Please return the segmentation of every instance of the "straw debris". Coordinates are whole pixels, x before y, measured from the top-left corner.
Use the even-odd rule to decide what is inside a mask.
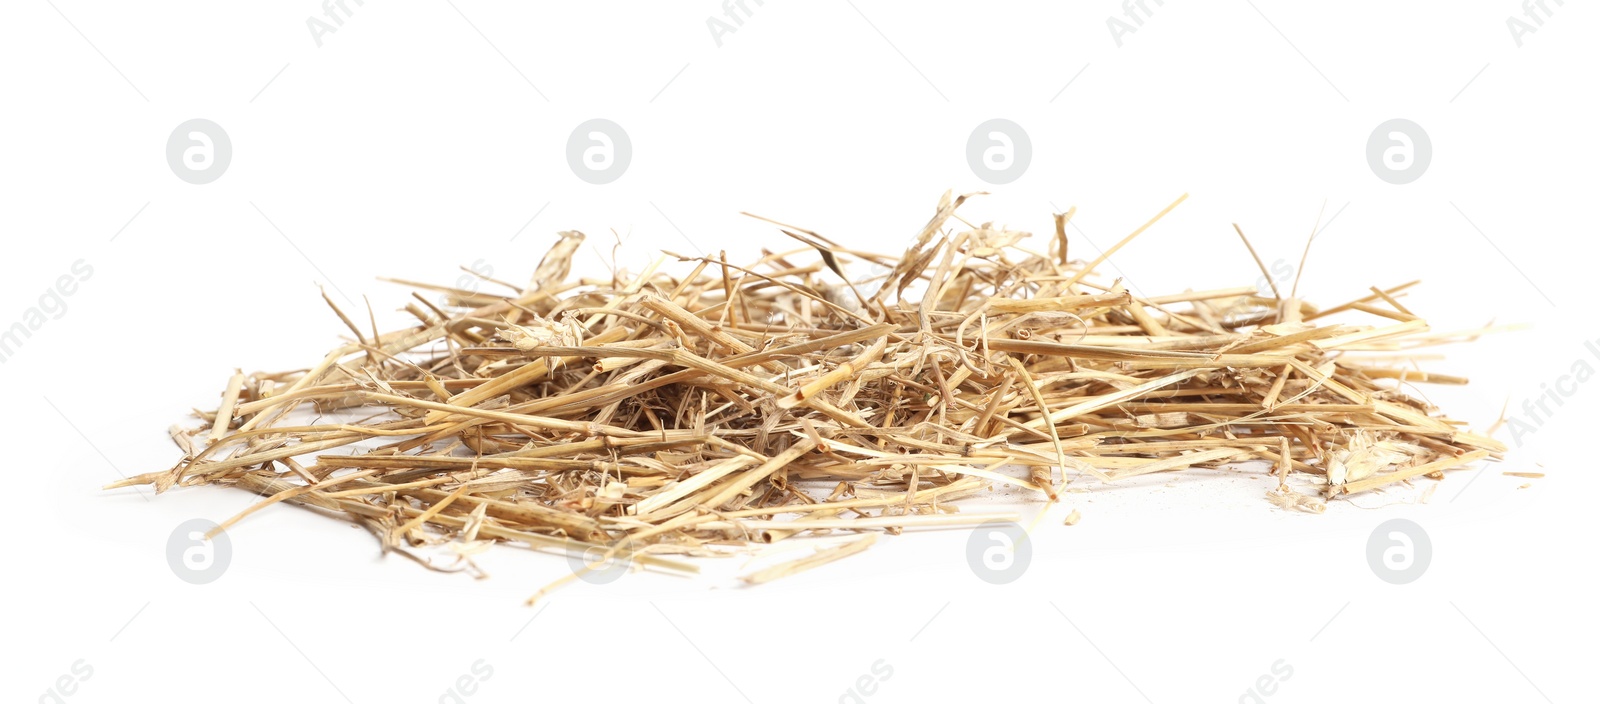
[[[191,431],[172,431],[182,455],[174,467],[110,485],[232,486],[268,497],[218,530],[274,502],[298,505],[365,525],[389,552],[445,544],[467,563],[489,543],[512,543],[681,572],[696,567],[671,555],[710,555],[802,535],[968,525],[1014,514],[962,511],[970,498],[999,484],[1035,493],[1043,500],[1147,474],[1258,465],[1279,481],[1266,498],[1286,510],[1322,513],[1330,501],[1449,473],[1506,451],[1501,442],[1468,431],[1399,387],[1403,383],[1465,383],[1461,377],[1425,374],[1405,363],[1403,351],[1462,337],[1436,335],[1399,301],[1416,282],[1366,291],[1356,300],[1324,310],[1275,289],[1269,298],[1247,287],[1140,297],[1095,268],[1177,206],[1182,197],[1090,263],[1068,258],[1067,214],[1058,215],[1047,253],[1026,250],[1028,234],[993,226],[951,226],[965,197],[945,195],[933,216],[898,257],[857,251],[805,229],[773,223],[799,246],[738,266],[725,258],[665,255],[637,275],[571,280],[571,261],[585,236],[564,231],[524,287],[489,293],[418,284],[404,310],[416,324],[384,333],[362,331],[334,306],[356,336],[302,370],[228,377],[220,406]],[[744,577],[762,583],[865,550],[869,537]],[[1321,498],[1288,488],[1289,477],[1319,489]],[[312,410],[342,422],[307,422]]]

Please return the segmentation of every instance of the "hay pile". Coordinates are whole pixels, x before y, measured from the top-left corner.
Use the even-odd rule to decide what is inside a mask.
[[[739,266],[723,258],[664,256],[637,276],[569,281],[570,262],[584,235],[565,231],[523,288],[486,279],[506,295],[419,285],[405,308],[417,324],[379,335],[343,317],[354,338],[305,370],[235,375],[200,430],[172,432],[185,455],[173,468],[111,485],[233,485],[271,498],[219,527],[279,500],[329,512],[371,528],[387,551],[448,542],[466,556],[498,540],[563,551],[595,549],[642,564],[693,570],[692,565],[662,557],[824,531],[865,531],[977,523],[997,514],[958,511],[961,499],[1002,483],[1055,499],[1066,483],[1088,488],[1138,475],[1246,462],[1278,478],[1268,498],[1288,509],[1322,511],[1326,500],[1443,473],[1504,452],[1502,443],[1470,432],[1398,389],[1399,382],[1465,383],[1405,368],[1395,351],[1443,341],[1400,302],[1409,282],[1324,311],[1275,290],[1270,298],[1249,287],[1142,298],[1095,276],[1095,267],[1179,203],[1174,204],[1092,262],[1071,260],[1064,213],[1041,254],[1025,248],[1027,234],[984,226],[951,227],[963,199],[948,196],[899,258],[854,251],[806,230],[777,225],[803,246]],[[1322,490],[1314,494],[1290,488],[1289,473],[1308,474]],[[1368,318],[1376,325],[1331,324],[1324,318],[1340,311]],[[308,409],[345,418],[342,423],[298,424]],[[1359,362],[1356,352],[1390,354]]]

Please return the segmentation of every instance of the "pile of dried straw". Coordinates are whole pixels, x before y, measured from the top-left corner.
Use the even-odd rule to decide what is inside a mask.
[[[661,554],[706,554],[720,547],[824,531],[869,531],[864,540],[749,579],[762,581],[864,548],[871,531],[975,523],[997,514],[958,511],[962,499],[1000,483],[1056,498],[1063,486],[1252,461],[1278,478],[1268,497],[1284,507],[1321,512],[1325,500],[1431,476],[1504,452],[1501,442],[1469,432],[1398,389],[1400,382],[1465,383],[1399,366],[1393,352],[1440,341],[1401,301],[1407,283],[1323,310],[1275,289],[1270,298],[1249,287],[1143,298],[1094,276],[1096,266],[1176,206],[1177,202],[1090,263],[1070,259],[1064,213],[1041,254],[1025,248],[1027,234],[984,226],[946,229],[964,198],[948,197],[900,257],[859,252],[797,227],[778,227],[804,246],[740,266],[721,258],[663,256],[639,275],[569,281],[570,261],[584,235],[564,231],[526,285],[501,295],[412,284],[449,302],[415,294],[405,308],[417,324],[380,335],[343,317],[354,338],[305,370],[235,375],[202,429],[172,433],[186,454],[175,467],[112,485],[233,485],[270,498],[247,512],[281,501],[323,510],[368,526],[388,551],[448,542],[465,555],[498,540],[564,551],[599,549],[637,564],[693,569]],[[1289,488],[1289,473],[1309,474],[1323,490],[1314,494]],[[343,423],[297,424],[308,408],[348,419]],[[1373,325],[1332,324],[1334,313],[1366,317]],[[1350,353],[1390,353],[1364,363]]]

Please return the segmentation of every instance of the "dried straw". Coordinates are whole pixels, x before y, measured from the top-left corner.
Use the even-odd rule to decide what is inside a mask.
[[[835,531],[870,531],[970,524],[1015,515],[959,511],[958,500],[1002,483],[1055,500],[1064,484],[1262,461],[1277,481],[1267,498],[1286,509],[1322,512],[1325,500],[1443,474],[1504,452],[1501,442],[1469,432],[1398,388],[1402,382],[1466,383],[1349,353],[1401,351],[1462,337],[1438,335],[1398,301],[1414,281],[1323,310],[1276,290],[1269,299],[1246,287],[1141,298],[1118,282],[1096,283],[1096,267],[1180,203],[1180,199],[1090,263],[1070,260],[1063,213],[1046,254],[1023,249],[1025,233],[985,226],[946,231],[963,197],[946,197],[900,258],[854,251],[807,230],[773,223],[804,246],[737,267],[722,258],[663,256],[638,275],[569,282],[570,264],[584,235],[565,231],[525,286],[500,295],[411,283],[449,300],[442,308],[416,292],[404,308],[416,325],[369,337],[329,301],[356,337],[304,370],[231,376],[218,411],[200,413],[201,427],[172,433],[184,454],[175,467],[110,485],[230,485],[269,497],[217,529],[279,501],[332,513],[370,528],[387,551],[446,542],[467,560],[491,541],[626,559],[638,565],[693,572],[694,566],[661,554],[716,554],[735,546]],[[746,577],[755,584],[857,552],[871,543],[865,539]],[[309,410],[342,414],[349,422],[294,425]],[[1324,323],[1335,312],[1376,318],[1376,326]],[[1289,487],[1291,473],[1321,485],[1320,498]],[[846,267],[876,266],[876,276],[850,279]],[[663,266],[674,257],[690,271],[671,275]]]

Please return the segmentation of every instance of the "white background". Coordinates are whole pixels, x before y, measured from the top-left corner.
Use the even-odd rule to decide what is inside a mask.
[[[1595,8],[1554,2],[1519,48],[1506,23],[1524,9],[1510,0],[1408,3],[1165,2],[1117,46],[1106,19],[1125,16],[1118,2],[960,4],[766,0],[718,47],[705,22],[724,11],[712,1],[565,4],[368,0],[318,47],[306,25],[318,4],[19,0],[0,24],[5,167],[0,224],[11,246],[0,264],[0,326],[17,322],[81,258],[94,274],[1,368],[12,565],[6,570],[4,699],[37,702],[80,660],[94,671],[61,701],[438,701],[480,659],[494,671],[465,701],[837,701],[880,660],[893,670],[864,701],[1237,701],[1280,660],[1294,670],[1264,701],[1593,701],[1594,432],[1599,388],[1583,385],[1500,465],[1451,475],[1426,505],[1406,490],[1335,503],[1324,516],[1283,513],[1261,500],[1265,479],[1179,475],[1071,496],[1040,523],[1028,573],[1003,588],[977,580],[966,565],[966,529],[882,539],[870,554],[757,589],[735,587],[736,561],[710,565],[699,580],[638,573],[606,586],[578,584],[529,609],[521,601],[568,568],[560,558],[504,547],[481,560],[492,579],[433,574],[399,558],[382,559],[365,531],[286,506],[268,509],[233,528],[230,570],[209,586],[179,582],[165,563],[168,533],[191,517],[222,521],[256,498],[227,489],[99,492],[106,481],[169,467],[177,456],[164,431],[194,407],[211,407],[231,370],[297,368],[321,357],[344,330],[316,296],[318,283],[399,325],[403,290],[378,275],[451,283],[479,259],[507,280],[524,281],[558,229],[588,232],[587,272],[602,272],[613,229],[623,241],[618,263],[635,271],[660,248],[749,259],[782,237],[741,210],[795,223],[856,246],[898,253],[945,192],[993,191],[963,208],[963,216],[1047,234],[1052,211],[1079,206],[1072,251],[1089,259],[1186,191],[1190,200],[1114,258],[1115,269],[1146,295],[1250,283],[1259,276],[1229,225],[1239,222],[1268,261],[1296,262],[1322,212],[1301,291],[1327,305],[1422,277],[1408,304],[1442,332],[1494,323],[1523,325],[1427,362],[1429,369],[1472,376],[1473,386],[1420,389],[1479,430],[1542,393],[1579,361],[1600,368],[1582,342],[1600,338],[1594,319]],[[595,116],[617,121],[632,137],[634,160],[622,179],[600,187],[576,179],[563,154],[572,127]],[[1000,116],[1031,134],[1032,167],[1014,184],[989,187],[967,167],[964,144],[976,124]],[[1367,535],[1396,516],[1424,525],[1435,549],[1427,574],[1405,587],[1381,582],[1366,565]],[[164,158],[168,134],[196,116],[221,124],[235,150],[224,176],[204,186],[178,180]],[[1369,133],[1396,116],[1424,126],[1434,147],[1427,173],[1405,186],[1380,181],[1365,161]],[[1059,520],[1074,506],[1084,521],[1068,529]],[[1548,472],[1531,483],[1501,471]]]

